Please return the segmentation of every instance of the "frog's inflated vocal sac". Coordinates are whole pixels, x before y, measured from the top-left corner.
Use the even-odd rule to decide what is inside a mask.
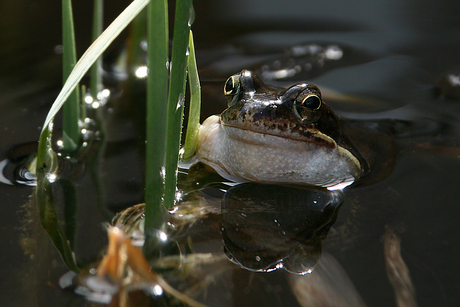
[[[206,119],[199,130],[197,154],[199,160],[215,169],[222,177],[236,181],[248,181],[261,183],[322,186],[331,190],[342,189],[368,174],[372,163],[377,161],[373,156],[376,149],[374,140],[376,135],[380,135],[378,131],[364,132],[334,114],[330,107],[323,102],[320,91],[314,84],[300,83],[287,88],[283,88],[265,84],[251,71],[244,70],[228,79],[224,87],[224,93],[229,102],[228,107],[220,116],[212,116]],[[392,146],[387,144],[382,147]]]

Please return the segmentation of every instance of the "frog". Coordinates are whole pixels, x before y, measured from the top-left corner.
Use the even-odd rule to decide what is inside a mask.
[[[286,88],[264,83],[258,75],[249,70],[243,70],[228,78],[224,86],[224,94],[228,101],[228,107],[219,115],[212,115],[205,120],[199,129],[196,156],[203,163],[214,169],[221,176],[234,182],[252,182],[264,184],[271,184],[324,187],[330,190],[341,190],[355,183],[363,184],[375,181],[382,178],[391,171],[395,146],[391,137],[376,125],[371,125],[355,120],[348,120],[339,116],[323,101],[320,89],[316,85],[305,82],[297,83]]]

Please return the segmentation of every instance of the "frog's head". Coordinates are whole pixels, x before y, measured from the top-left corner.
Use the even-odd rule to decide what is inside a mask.
[[[224,93],[229,103],[227,108],[221,115],[219,123],[223,132],[218,136],[226,152],[221,152],[221,161],[228,159],[229,163],[220,163],[220,168],[234,176],[251,181],[270,183],[274,182],[315,185],[328,187],[335,186],[339,188],[350,184],[365,171],[365,163],[345,133],[341,120],[322,99],[320,90],[314,85],[306,83],[300,83],[284,88],[265,84],[251,71],[244,70],[228,78],[224,87]],[[258,163],[244,162],[253,155],[255,159],[264,160],[271,169],[263,167]],[[245,175],[240,168],[240,164],[249,169],[253,165],[254,170]]]

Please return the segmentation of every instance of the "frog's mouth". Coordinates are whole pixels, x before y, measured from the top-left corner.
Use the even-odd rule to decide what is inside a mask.
[[[266,142],[266,136],[270,136],[277,138],[294,142],[302,142],[333,150],[340,147],[335,141],[334,139],[322,133],[315,129],[310,129],[306,128],[301,130],[294,131],[286,129],[282,129],[275,127],[269,127],[259,126],[261,129],[256,129],[252,127],[237,125],[219,120],[218,124],[222,126],[222,128],[230,138],[236,139],[245,142],[249,142],[253,144],[272,146],[276,146],[277,142],[273,143],[273,138],[270,142]],[[283,140],[283,146],[286,144]]]
[[[350,151],[343,147],[338,145],[333,139],[328,136],[317,131],[313,131],[309,137],[298,133],[284,133],[280,131],[282,133],[274,133],[258,131],[251,129],[232,125],[220,121],[220,124],[229,138],[245,143],[270,147],[281,147],[287,150],[296,148],[301,145],[303,148],[305,143],[310,144],[309,149],[314,150],[322,149],[336,150],[351,160],[357,167],[361,169],[361,165],[359,161]]]

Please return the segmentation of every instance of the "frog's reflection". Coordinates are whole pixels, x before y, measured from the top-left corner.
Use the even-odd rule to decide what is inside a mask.
[[[301,189],[290,187],[249,183],[235,186],[227,191],[222,200],[222,233],[224,240],[227,257],[234,262],[251,271],[267,272],[282,268],[289,272],[302,275],[311,272],[321,255],[321,243],[325,239],[330,228],[336,221],[338,210],[343,201],[342,193],[311,187]]]

